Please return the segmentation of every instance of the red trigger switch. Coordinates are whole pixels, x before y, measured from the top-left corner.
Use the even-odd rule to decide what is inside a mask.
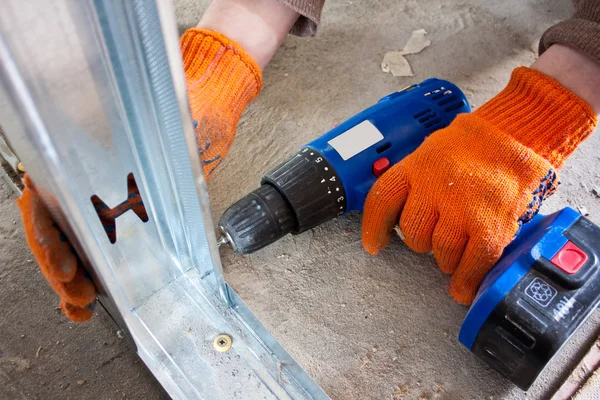
[[[372,170],[374,176],[378,178],[386,172],[390,167],[390,160],[384,157],[379,159],[373,163]]]
[[[570,241],[566,243],[550,261],[553,264],[568,274],[574,274],[584,265],[588,258],[587,254]]]

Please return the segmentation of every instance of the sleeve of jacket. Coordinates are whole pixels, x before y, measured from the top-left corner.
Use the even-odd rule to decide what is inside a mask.
[[[314,36],[317,30],[325,0],[278,0],[300,14],[301,16],[293,27],[290,33],[295,35],[304,37],[307,36]]]
[[[566,45],[585,53],[599,62],[600,62],[600,0],[574,0],[575,12],[572,17],[549,28],[542,37],[539,47],[539,53],[541,54],[553,44],[558,43]]]

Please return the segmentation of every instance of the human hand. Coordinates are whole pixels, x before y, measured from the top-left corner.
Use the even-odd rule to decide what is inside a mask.
[[[453,298],[461,304],[471,304],[482,280],[502,255],[503,250],[513,239],[521,224],[530,220],[538,211],[544,199],[553,193],[558,185],[556,172],[571,153],[594,129],[597,119],[587,103],[544,74],[522,66],[515,70],[507,88],[472,114],[458,116],[450,126],[434,133],[413,153],[387,171],[370,190],[365,203],[362,230],[363,247],[371,254],[377,254],[389,244],[394,226],[398,223],[408,247],[418,252],[432,252],[441,270],[452,275],[449,290]]]
[[[213,31],[193,28],[185,32],[180,41],[182,51],[190,108],[196,133],[196,139],[205,177],[209,178],[225,157],[234,139],[237,125],[242,112],[250,101],[259,93],[262,83],[260,67],[240,46],[223,35]]]
[[[61,230],[54,222],[50,213],[42,201],[30,178],[26,174],[24,178],[25,188],[21,197],[17,201],[21,214],[27,242],[37,261],[43,275],[51,287],[60,296],[60,307],[67,317],[76,322],[83,322],[90,319],[94,311],[96,290],[93,284],[68,240]]]
[[[203,165],[205,176],[210,176],[227,152],[235,134],[235,129],[242,111],[248,102],[257,94],[261,84],[260,71],[253,61],[223,35],[213,32],[194,29],[187,32],[181,39],[189,97],[192,115],[196,121],[197,142]],[[40,267],[42,273],[52,288],[60,296],[60,309],[73,321],[82,322],[91,318],[95,304],[96,289],[86,272],[79,258],[64,234],[54,222],[50,213],[42,201],[30,178],[24,175],[25,188],[21,197],[17,202],[21,212],[27,241]]]

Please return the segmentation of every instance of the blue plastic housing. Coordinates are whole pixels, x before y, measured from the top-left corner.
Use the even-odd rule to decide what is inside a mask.
[[[459,341],[471,351],[473,345],[482,326],[498,304],[529,271],[537,260],[542,256],[549,260],[553,258],[556,254],[568,241],[564,234],[581,216],[578,212],[566,206],[563,210],[547,216],[537,215],[528,223],[522,226],[515,239],[505,250],[502,257],[492,271],[487,275],[479,289],[478,293],[461,327],[459,334]]]
[[[459,113],[470,112],[470,107],[464,94],[457,86],[447,81],[433,78],[380,99],[378,103],[353,116],[307,145],[316,150],[328,160],[339,176],[346,192],[347,200],[345,212],[356,210],[362,211],[367,193],[378,178],[372,174],[372,164],[385,156],[392,166],[414,151],[428,135],[439,129],[448,126]],[[383,135],[383,139],[345,161],[328,142],[366,120],[370,121]]]

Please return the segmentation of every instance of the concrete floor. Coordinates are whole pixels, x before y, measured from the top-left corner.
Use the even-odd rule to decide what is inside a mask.
[[[467,309],[453,302],[445,290],[449,279],[437,269],[431,256],[410,253],[397,238],[378,258],[363,253],[360,242],[360,215],[349,215],[296,237],[289,237],[251,256],[240,256],[223,250],[223,263],[228,281],[274,335],[333,399],[398,399],[402,398],[449,399],[546,399],[600,328],[600,316],[597,312],[526,396],[460,346],[456,336]],[[462,86],[475,108],[504,87],[513,68],[534,62],[536,43],[546,27],[568,16],[571,10],[569,1],[542,0],[489,2],[482,0],[462,1],[328,0],[318,37],[310,39],[289,38],[264,73],[264,91],[245,113],[231,152],[209,184],[215,220],[229,204],[256,187],[262,175],[306,142],[389,93],[432,76],[448,79]],[[57,301],[43,281],[24,243],[22,228],[8,188],[0,184],[0,299],[5,315],[0,321],[0,398],[161,398],[162,392],[117,335],[107,316],[101,310],[89,325],[70,324],[56,309]],[[593,222],[600,223],[600,200],[591,193],[592,188],[600,188],[599,156],[600,135],[596,134],[581,146],[561,172],[562,188],[542,209],[547,213],[566,205],[587,209]],[[381,72],[379,65],[386,51],[401,49],[413,30],[425,28],[432,45],[419,54],[408,57],[416,76],[398,79]],[[175,2],[181,30],[196,24],[208,1],[180,0]]]

